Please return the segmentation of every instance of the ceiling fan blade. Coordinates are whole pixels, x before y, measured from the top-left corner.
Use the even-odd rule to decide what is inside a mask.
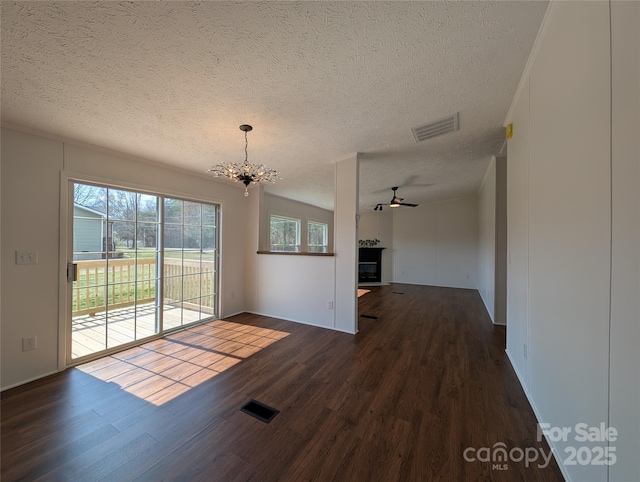
[[[403,181],[398,184],[398,186],[403,187],[411,186],[415,185],[414,183],[422,176],[415,174],[411,175],[410,175],[403,180]]]
[[[423,188],[430,187],[436,185],[435,183],[413,183],[413,178],[417,178],[419,176],[412,176],[411,178],[407,178],[407,182],[401,183],[398,187],[398,189],[403,188]],[[377,194],[381,193],[388,192],[389,188],[381,188],[370,192],[370,194]]]
[[[408,203],[404,203],[404,198],[397,197],[397,193],[398,187],[392,187],[393,195],[391,200],[389,203],[389,207],[394,208],[399,206],[416,207],[418,206],[418,204]]]

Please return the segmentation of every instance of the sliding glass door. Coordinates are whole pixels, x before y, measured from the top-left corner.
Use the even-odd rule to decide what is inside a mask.
[[[73,183],[73,224],[71,278],[71,326],[70,361],[92,356],[159,335],[166,330],[178,329],[184,326],[217,316],[217,206],[91,184]]]

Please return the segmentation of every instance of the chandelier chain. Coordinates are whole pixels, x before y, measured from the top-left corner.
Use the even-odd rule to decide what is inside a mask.
[[[244,160],[245,165],[248,164],[248,146],[247,131],[244,131],[245,141],[245,162]]]

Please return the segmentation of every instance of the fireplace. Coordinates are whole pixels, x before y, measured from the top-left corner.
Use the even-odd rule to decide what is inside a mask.
[[[379,283],[382,281],[381,264],[381,257],[383,248],[373,247],[366,248],[362,246],[359,250],[358,277],[358,283]]]

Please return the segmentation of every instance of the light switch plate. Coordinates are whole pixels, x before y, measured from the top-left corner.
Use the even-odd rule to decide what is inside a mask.
[[[17,250],[16,253],[16,264],[19,265],[38,264],[38,250],[31,251],[27,251]]]

